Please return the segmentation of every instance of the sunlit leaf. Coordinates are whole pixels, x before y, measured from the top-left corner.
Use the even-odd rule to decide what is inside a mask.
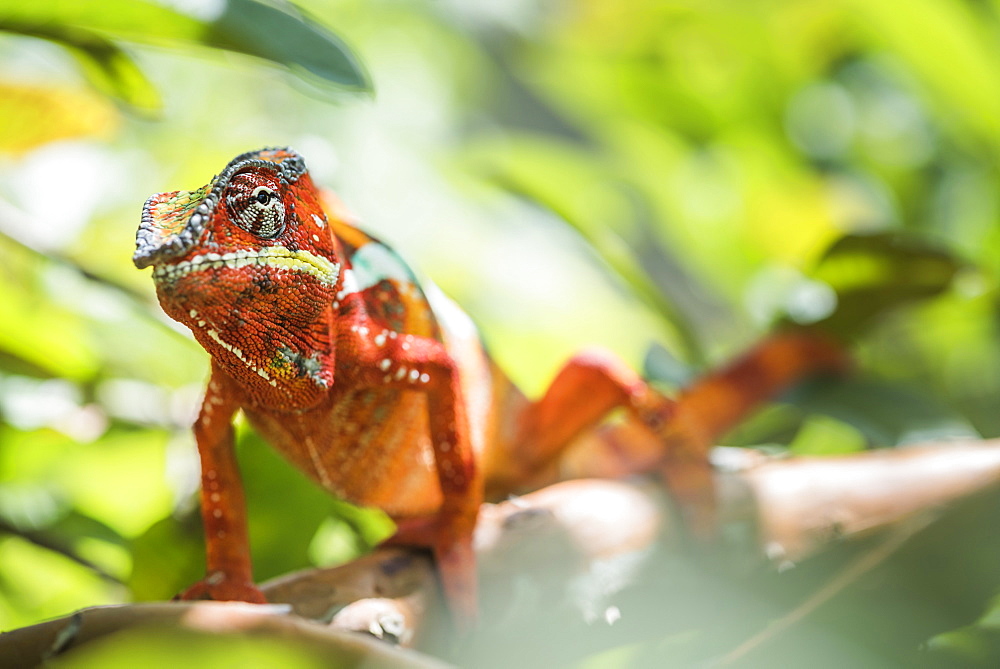
[[[935,102],[952,115],[958,115],[963,123],[951,125],[959,130],[974,130],[996,143],[1000,140],[1000,127],[997,123],[1000,113],[1000,61],[997,57],[992,30],[974,6],[959,2],[944,2],[936,0],[911,0],[906,3],[855,1],[848,3],[860,27],[867,32],[872,42],[889,47],[899,57],[904,59],[934,93]],[[934,49],[926,48],[933,43]]]
[[[173,498],[165,476],[165,445],[168,437],[160,432],[149,430],[143,432],[113,431],[86,447],[77,447],[58,473],[59,483],[80,511],[105,523],[124,535],[136,535],[173,510]]]
[[[39,301],[38,297],[17,284],[0,282],[0,350],[16,358],[22,359],[51,375],[74,379],[87,379],[97,371],[98,363],[83,320],[48,301]]]
[[[793,441],[789,446],[789,451],[797,455],[831,455],[856,452],[864,449],[866,444],[865,438],[858,430],[843,422],[826,416],[816,415],[808,418]]]
[[[5,619],[0,619],[0,626],[5,630],[61,615],[76,609],[97,604],[115,603],[120,600],[121,593],[91,570],[66,557],[16,537],[0,536],[0,600],[14,604]]]
[[[691,357],[701,358],[700,346],[684,313],[673,302],[677,273],[660,242],[646,229],[636,224],[633,203],[628,193],[615,182],[613,172],[582,150],[567,143],[521,135],[515,140],[503,142],[481,142],[465,156],[471,167],[499,185],[556,213],[580,232],[606,262],[629,286],[635,293],[657,309],[676,331]]]

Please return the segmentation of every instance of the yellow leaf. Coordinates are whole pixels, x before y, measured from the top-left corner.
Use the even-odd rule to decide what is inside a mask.
[[[117,110],[102,98],[79,88],[69,87],[30,85],[0,81],[0,153],[21,154],[51,141],[86,136],[109,137],[119,124],[119,116]]]

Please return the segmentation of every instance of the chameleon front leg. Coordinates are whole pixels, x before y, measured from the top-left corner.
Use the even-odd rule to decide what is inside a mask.
[[[181,594],[181,599],[198,599],[231,600],[263,603],[267,600],[253,583],[244,494],[235,456],[232,420],[238,408],[236,389],[228,376],[213,364],[212,374],[194,430],[201,462],[201,505],[206,544],[206,577]]]
[[[445,596],[458,621],[464,625],[476,620],[478,608],[476,563],[472,545],[473,534],[483,496],[482,480],[474,459],[469,437],[469,428],[457,365],[442,344],[436,340],[410,335],[402,335],[397,338],[382,337],[356,345],[355,367],[364,370],[362,383],[423,392],[427,399],[428,429],[434,456],[435,467],[443,502],[435,518],[400,519],[397,535],[392,539],[392,543],[427,546],[433,549]]]

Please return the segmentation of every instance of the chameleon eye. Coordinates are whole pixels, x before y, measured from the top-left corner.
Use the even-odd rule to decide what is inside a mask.
[[[249,193],[245,190],[238,189],[226,198],[226,205],[231,218],[239,227],[263,239],[272,239],[278,236],[284,229],[285,217],[285,209],[278,194],[268,186],[258,186]]]

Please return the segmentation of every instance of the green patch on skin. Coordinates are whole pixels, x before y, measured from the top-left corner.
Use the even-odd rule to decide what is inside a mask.
[[[270,363],[270,370],[277,376],[281,378],[298,377],[307,377],[319,385],[327,385],[321,376],[322,364],[319,353],[314,352],[308,357],[285,346],[281,346],[276,352]]]
[[[269,372],[279,378],[290,378],[295,376],[296,372],[296,366],[294,360],[297,354],[288,347],[282,346],[277,349],[268,366]]]

